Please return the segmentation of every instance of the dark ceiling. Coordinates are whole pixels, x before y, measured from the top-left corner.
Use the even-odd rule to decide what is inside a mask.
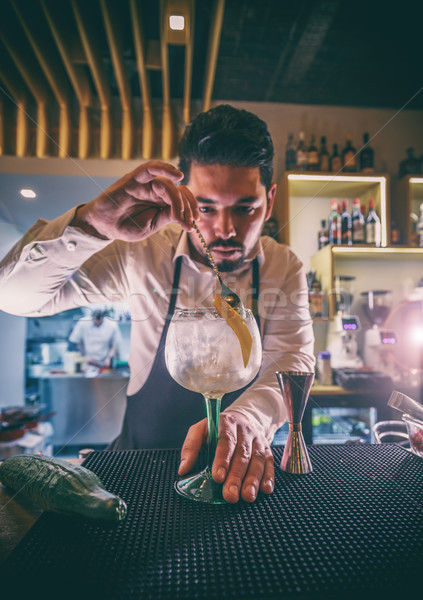
[[[154,112],[169,97],[171,101],[198,101],[199,108],[207,108],[210,101],[245,101],[405,109],[423,109],[423,56],[420,39],[419,1],[391,5],[377,1],[307,0],[161,0],[0,0],[0,102],[14,120],[13,106],[24,106],[32,125],[37,119],[37,107],[48,103],[52,115],[69,102],[74,121],[78,104],[88,106],[95,127],[99,128],[99,105],[120,101],[124,111],[126,95],[126,112],[131,113],[130,103],[152,104]],[[167,76],[163,58],[163,15],[167,8],[185,6],[193,16],[192,38],[189,43],[175,44],[166,40],[168,63]],[[134,5],[138,11],[141,44],[144,54],[144,89],[136,49],[137,26],[133,23]],[[192,51],[192,78],[184,78],[188,48]],[[217,39],[216,61],[210,61],[210,42]],[[205,98],[207,81],[211,85],[210,98]],[[88,37],[84,45],[82,32],[84,28]],[[35,152],[30,140],[27,153]],[[224,18],[219,22],[219,7]],[[97,69],[93,68],[97,56]]]

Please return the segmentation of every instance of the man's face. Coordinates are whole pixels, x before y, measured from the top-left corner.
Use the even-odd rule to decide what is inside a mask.
[[[265,186],[260,182],[260,172],[258,167],[233,167],[225,165],[202,165],[194,163],[191,166],[188,186],[196,198],[199,206],[200,214],[197,224],[206,242],[219,269],[223,272],[233,271],[242,265],[245,259],[256,245],[260,237],[264,222],[271,216],[276,187],[274,183],[267,195]],[[207,256],[197,235],[194,230],[188,235],[196,257],[208,264]]]

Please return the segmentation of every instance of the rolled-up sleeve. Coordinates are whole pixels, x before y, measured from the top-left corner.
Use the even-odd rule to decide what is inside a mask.
[[[252,419],[262,428],[269,442],[273,439],[275,432],[286,420],[286,411],[276,377],[276,372],[284,370],[313,372],[315,367],[313,325],[309,309],[307,284],[303,265],[293,253],[285,245],[269,259],[268,268],[263,268],[264,274],[260,281],[259,312],[262,332],[263,360],[259,375],[255,381],[227,410],[240,412]]]

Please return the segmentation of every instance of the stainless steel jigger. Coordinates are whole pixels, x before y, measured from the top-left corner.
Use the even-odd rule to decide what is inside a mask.
[[[296,474],[306,474],[312,472],[312,467],[303,436],[301,422],[310,391],[314,378],[314,373],[309,372],[291,371],[282,371],[276,373],[284,402],[288,412],[289,426],[289,430],[288,437],[286,442],[280,467],[284,471]]]

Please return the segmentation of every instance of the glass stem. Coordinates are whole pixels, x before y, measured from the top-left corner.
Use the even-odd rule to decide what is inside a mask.
[[[220,410],[221,398],[213,398],[205,397],[207,413],[208,429],[208,455],[207,468],[211,471],[212,464],[215,456],[215,453],[218,440],[218,427]]]

